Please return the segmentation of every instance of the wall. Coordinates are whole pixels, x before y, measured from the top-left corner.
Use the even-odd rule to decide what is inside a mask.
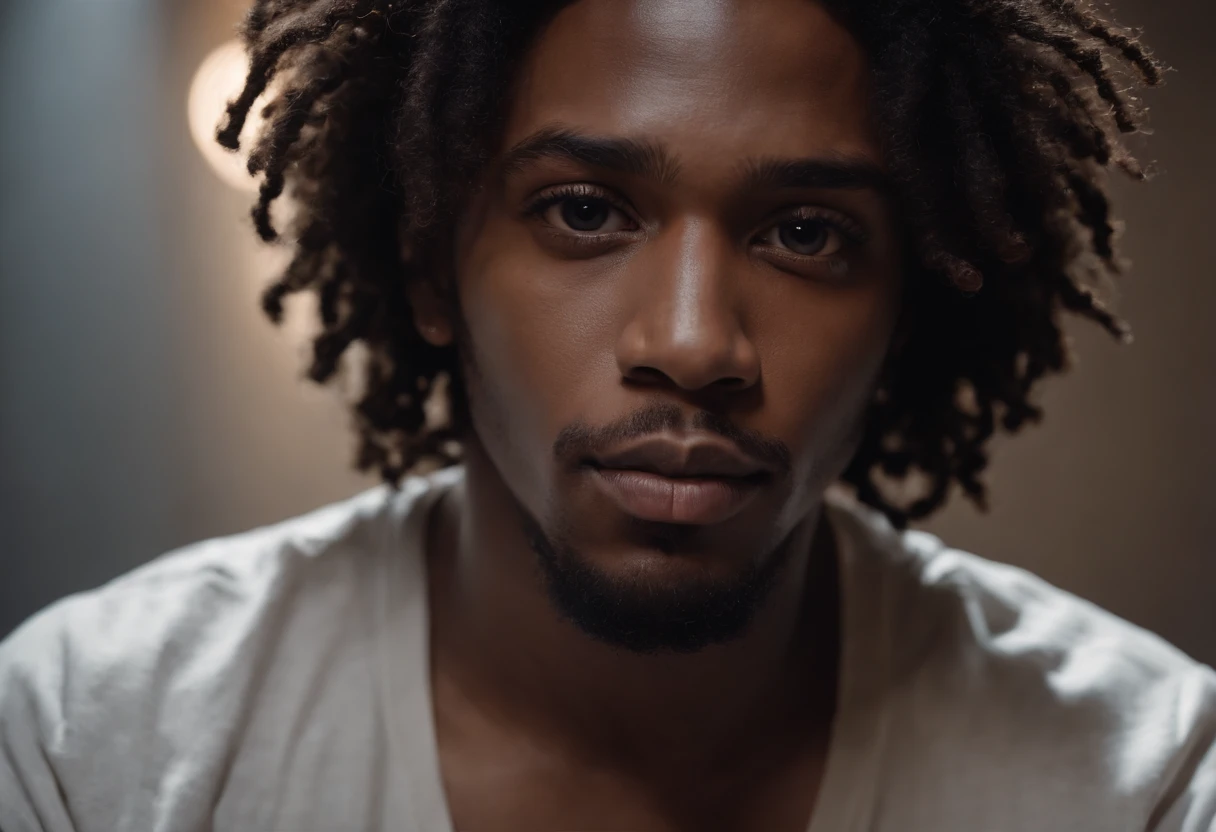
[[[0,7],[0,635],[55,598],[104,581],[172,547],[269,522],[353,493],[372,483],[346,470],[352,448],[345,414],[332,394],[300,383],[302,327],[273,330],[258,309],[259,288],[279,262],[277,253],[255,245],[247,218],[249,196],[220,183],[203,161],[187,131],[185,97],[193,72],[210,49],[232,36],[240,6],[223,1],[159,3],[154,0],[16,0]]]

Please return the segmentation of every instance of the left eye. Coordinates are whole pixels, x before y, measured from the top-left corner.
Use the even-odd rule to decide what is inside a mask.
[[[844,241],[840,231],[830,223],[822,219],[812,218],[799,218],[784,221],[772,227],[761,238],[762,242],[773,246],[787,249],[796,254],[806,256],[827,256],[837,253],[843,247]]]

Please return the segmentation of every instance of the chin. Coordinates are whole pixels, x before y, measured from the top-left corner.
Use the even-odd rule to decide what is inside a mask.
[[[548,533],[532,521],[527,532],[550,598],[558,614],[588,636],[615,647],[637,653],[670,652],[688,653],[743,637],[785,568],[789,547],[779,544],[767,551],[750,546],[723,547],[721,538],[705,527],[631,524],[619,543],[587,542],[558,533]]]

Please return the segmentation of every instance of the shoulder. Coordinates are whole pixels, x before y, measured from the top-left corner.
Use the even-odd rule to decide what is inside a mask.
[[[70,596],[36,614],[0,644],[0,807],[0,826],[22,828],[22,822],[3,814],[25,804],[39,817],[61,796],[78,801],[93,793],[113,804],[117,795],[136,795],[163,776],[181,777],[172,762],[189,756],[198,771],[210,764],[223,766],[224,746],[238,732],[253,694],[276,664],[306,667],[310,651],[319,651],[365,621],[352,614],[368,607],[359,593],[375,580],[376,563],[419,495],[430,487],[427,480],[409,479],[398,492],[383,486],[301,516],[236,535],[203,541],[172,551],[94,590]],[[97,766],[107,756],[122,760],[121,766]]]
[[[882,573],[887,588],[893,700],[906,708],[917,702],[956,761],[974,753],[987,762],[998,753],[1011,776],[1020,771],[1028,779],[1071,784],[1078,805],[1086,805],[1086,796],[1128,813],[1161,818],[1185,801],[1189,824],[1202,815],[1204,826],[1160,825],[1160,829],[1206,829],[1216,818],[1216,674],[1159,637],[1023,570],[947,546],[924,532],[896,532],[878,516],[852,506],[843,510],[845,524],[861,543],[863,567]]]
[[[80,671],[114,669],[127,673],[133,666],[170,661],[193,641],[195,648],[247,616],[253,616],[312,570],[349,568],[342,561],[379,547],[377,518],[387,516],[392,499],[387,489],[376,488],[349,499],[285,521],[238,534],[201,541],[167,553],[95,589],[67,597],[36,614],[0,644],[0,671],[44,691],[61,675],[66,664],[78,678]]]
[[[891,617],[912,628],[903,630],[905,646],[914,652],[913,660],[925,657],[925,651],[945,649],[1001,662],[1029,664],[1050,682],[1068,682],[1076,692],[1088,690],[1118,699],[1134,696],[1162,682],[1195,677],[1207,678],[1213,673],[1158,636],[1048,582],[1026,570],[950,547],[933,535],[918,531],[896,532],[878,513],[839,501],[834,505],[833,520],[853,542],[858,569],[882,576]]]

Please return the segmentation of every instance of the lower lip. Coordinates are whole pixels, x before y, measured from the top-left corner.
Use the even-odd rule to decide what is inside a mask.
[[[636,470],[593,468],[592,472],[597,483],[625,512],[643,520],[671,523],[704,525],[722,522],[740,511],[757,494],[761,483],[755,479],[673,478]]]

